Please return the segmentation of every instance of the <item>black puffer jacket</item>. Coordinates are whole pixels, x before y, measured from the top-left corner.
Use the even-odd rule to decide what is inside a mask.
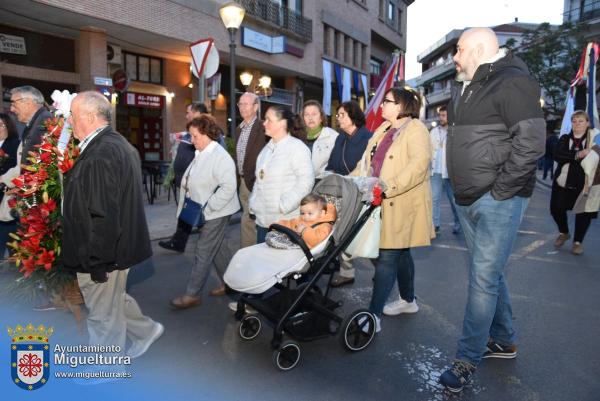
[[[452,87],[452,99],[448,109],[449,121],[447,151],[447,165],[457,204],[462,205],[470,205],[490,190],[495,200],[504,200],[516,196],[527,197],[531,196],[535,183],[535,172],[537,160],[544,154],[546,133],[545,122],[540,105],[540,88],[521,59],[509,53],[496,62],[480,65],[471,82],[462,93],[462,82]]]
[[[115,270],[123,270],[141,262],[151,256],[152,252],[143,204],[141,164],[137,150],[120,134],[107,127],[91,140],[75,162],[74,167],[65,174],[64,178],[62,258],[65,266],[75,272],[98,274]]]

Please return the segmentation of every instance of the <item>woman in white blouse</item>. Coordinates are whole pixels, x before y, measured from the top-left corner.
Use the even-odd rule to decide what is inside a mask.
[[[280,105],[270,106],[265,115],[264,125],[266,135],[271,138],[259,154],[256,165],[256,180],[249,201],[250,214],[255,216],[257,227],[257,243],[263,242],[270,225],[281,219],[290,219],[298,216],[300,200],[311,191],[314,184],[314,173],[310,150],[298,137],[303,134],[303,128],[301,122],[296,119],[288,107]]]
[[[320,178],[324,172],[329,160],[334,145],[338,136],[338,132],[326,126],[326,116],[320,103],[315,100],[310,100],[303,103],[302,114],[303,121],[306,128],[306,143],[311,151],[311,156],[316,178]]]
[[[191,135],[196,151],[195,157],[184,174],[181,184],[179,207],[177,213],[178,217],[186,196],[204,206],[205,224],[200,228],[195,253],[194,261],[185,294],[171,300],[171,306],[177,309],[186,309],[200,304],[202,292],[210,273],[210,268],[214,264],[221,279],[232,256],[227,246],[223,240],[231,216],[240,209],[237,193],[236,170],[234,161],[226,150],[218,142],[221,131],[212,116],[204,114],[188,123],[187,128]]]

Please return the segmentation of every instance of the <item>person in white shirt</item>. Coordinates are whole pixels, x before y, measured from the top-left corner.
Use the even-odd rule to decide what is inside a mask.
[[[249,207],[251,215],[255,216],[257,227],[257,243],[264,242],[266,234],[270,225],[280,220],[297,217],[301,199],[311,191],[314,184],[314,172],[310,150],[297,136],[303,135],[303,126],[294,116],[288,107],[280,105],[274,105],[269,108],[265,114],[264,126],[266,135],[271,138],[260,153],[257,159],[255,174],[256,180],[249,201]]]
[[[447,111],[446,106],[440,106],[438,110],[439,124],[430,131],[430,136],[433,152],[431,174],[432,199],[433,209],[433,222],[435,229],[436,235],[440,235],[440,208],[442,193],[445,192],[452,209],[454,220],[452,233],[456,234],[460,233],[460,225],[455,208],[454,197],[453,192],[449,178],[446,163],[447,122]]]
[[[240,208],[237,192],[236,169],[234,161],[227,151],[217,142],[221,131],[213,117],[204,114],[189,122],[187,128],[192,136],[192,141],[197,150],[194,159],[184,174],[181,185],[180,198],[177,215],[180,215],[185,196],[204,206],[204,215],[206,222],[199,230],[195,253],[194,262],[185,294],[171,300],[171,306],[177,309],[184,309],[199,305],[201,301],[201,295],[209,276],[213,263],[221,279],[232,256],[228,247],[224,242],[225,231],[232,215],[236,213]]]

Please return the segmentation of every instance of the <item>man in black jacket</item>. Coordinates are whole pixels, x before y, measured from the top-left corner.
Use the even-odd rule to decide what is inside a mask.
[[[459,40],[455,57],[458,85],[453,88],[451,102],[448,107],[449,117],[447,152],[447,166],[455,197],[457,210],[470,254],[469,291],[462,332],[453,366],[440,376],[441,383],[452,392],[459,392],[468,382],[482,358],[515,358],[517,353],[514,343],[515,335],[512,325],[512,311],[504,272],[518,229],[534,187],[537,160],[544,154],[545,123],[540,105],[540,88],[522,61],[504,49],[500,49],[494,32],[487,28],[473,28],[464,32]]]
[[[21,161],[22,164],[30,164],[29,158],[29,152],[35,150],[35,146],[41,144],[43,135],[47,132],[44,124],[47,119],[52,117],[51,113],[44,108],[44,99],[42,93],[37,89],[31,86],[22,86],[11,89],[10,109],[16,116],[18,121],[26,125],[21,137],[22,146]]]
[[[127,353],[132,358],[140,356],[161,336],[164,330],[163,326],[142,314],[135,300],[124,292],[129,268],[151,257],[152,253],[143,204],[141,163],[136,149],[127,142],[124,137],[110,128],[111,105],[104,96],[96,92],[84,92],[77,95],[71,105],[71,123],[74,135],[79,141],[80,154],[71,170],[66,173],[64,180],[62,257],[64,265],[77,273],[77,278],[86,306],[89,311],[87,322],[90,344],[111,345],[124,349],[126,336],[133,342]]]

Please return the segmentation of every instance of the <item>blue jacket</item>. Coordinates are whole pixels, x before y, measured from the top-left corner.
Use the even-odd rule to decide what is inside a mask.
[[[358,162],[364,153],[368,142],[373,134],[364,126],[362,126],[351,136],[342,131],[337,137],[325,170],[334,172],[341,175],[347,175],[354,170]]]

